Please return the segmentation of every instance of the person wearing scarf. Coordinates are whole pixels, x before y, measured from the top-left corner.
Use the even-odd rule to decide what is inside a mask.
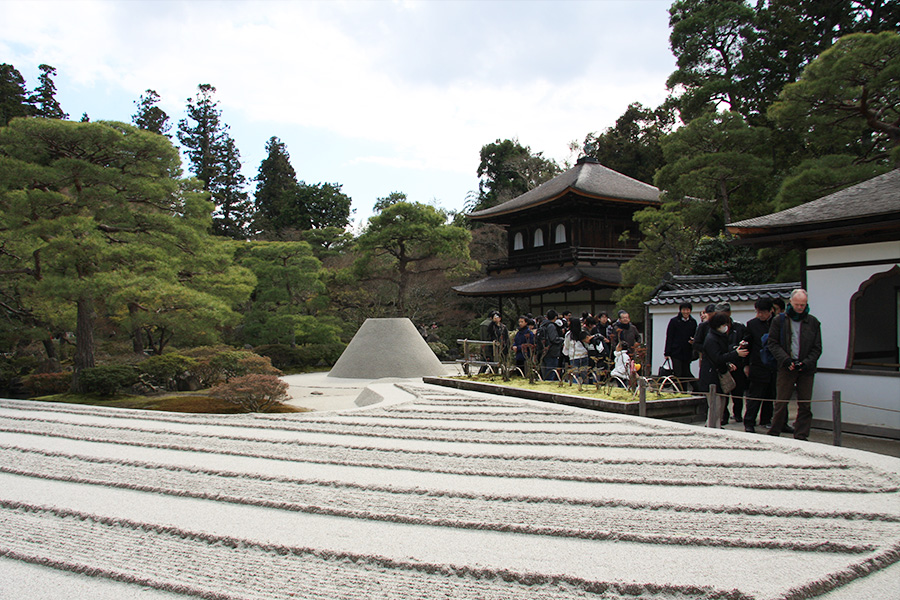
[[[789,303],[783,316],[772,319],[768,340],[768,347],[778,363],[778,370],[776,384],[776,401],[771,427],[767,434],[779,436],[787,423],[788,415],[788,406],[792,393],[796,390],[798,402],[797,419],[793,427],[795,439],[808,440],[812,420],[811,399],[817,362],[822,352],[821,324],[810,312],[806,290],[796,289],[791,294]]]

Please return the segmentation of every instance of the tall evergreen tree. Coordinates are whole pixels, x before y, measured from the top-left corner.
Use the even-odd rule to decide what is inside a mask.
[[[264,237],[284,238],[289,234],[316,229],[334,228],[343,229],[349,222],[351,198],[341,192],[341,185],[336,183],[308,184],[297,180],[296,173],[290,163],[290,157],[285,145],[279,138],[273,136],[266,144],[267,156],[261,163],[256,180],[255,211],[256,229]]]
[[[192,171],[203,183],[204,189],[209,192],[216,207],[212,226],[216,233],[240,239],[244,237],[250,219],[249,204],[245,190],[246,180],[240,173],[240,154],[228,131],[229,127],[221,121],[221,111],[213,98],[216,88],[209,84],[200,84],[196,98],[187,99],[187,118],[179,121],[177,136],[182,145],[186,148]]]
[[[784,86],[797,80],[806,66],[843,36],[852,33],[875,33],[900,29],[900,4],[891,0],[768,0],[752,3],[747,0],[675,0],[670,9],[670,43],[678,67],[668,80],[669,89],[680,89],[676,101],[685,123],[723,102],[753,125],[766,125],[766,109],[773,103]]]
[[[296,193],[298,183],[296,173],[290,162],[290,156],[284,143],[277,136],[273,136],[267,141],[266,148],[267,156],[261,161],[256,179],[255,204],[256,229],[264,234],[274,233],[284,226],[282,215],[285,206],[290,203],[290,196]]]
[[[56,99],[56,88],[54,83],[52,77],[56,75],[56,68],[46,64],[42,64],[38,66],[42,74],[39,77],[39,85],[35,90],[30,100],[37,108],[37,116],[55,119],[66,119],[69,115],[63,111],[59,103]]]
[[[171,128],[168,115],[162,109],[157,106],[160,100],[160,96],[155,90],[147,89],[144,95],[141,96],[139,100],[134,102],[138,108],[137,112],[132,116],[132,122],[141,129],[169,137],[168,133]]]
[[[196,97],[187,99],[187,118],[179,121],[177,136],[179,141],[187,150],[188,158],[191,164],[191,172],[203,182],[204,189],[209,191],[211,182],[217,177],[220,169],[219,154],[224,142],[223,138],[227,133],[227,125],[221,122],[221,111],[218,107],[218,102],[212,99],[216,88],[209,84],[199,84]]]
[[[210,187],[211,196],[216,208],[213,218],[213,233],[237,239],[243,239],[247,238],[248,228],[252,214],[252,205],[246,187],[247,183],[246,178],[241,172],[240,154],[232,138],[226,134],[221,152],[221,163],[219,173]]]
[[[2,63],[0,67],[0,127],[7,125],[12,118],[35,115],[35,110],[29,99],[24,79],[18,70],[11,64]]]

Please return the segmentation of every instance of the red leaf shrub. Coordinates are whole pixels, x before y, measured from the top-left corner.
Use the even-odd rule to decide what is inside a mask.
[[[210,395],[241,407],[248,412],[263,412],[289,398],[287,393],[288,384],[277,377],[272,375],[251,374],[231,379],[227,382],[217,385],[210,390]]]
[[[37,397],[64,393],[70,390],[72,379],[72,372],[58,372],[56,373],[32,374],[23,378],[22,382],[31,397]]]

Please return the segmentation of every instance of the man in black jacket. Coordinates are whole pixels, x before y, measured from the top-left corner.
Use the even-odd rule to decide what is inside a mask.
[[[563,338],[560,333],[561,325],[557,325],[558,313],[553,309],[548,309],[547,317],[541,324],[536,334],[536,341],[537,351],[542,355],[541,378],[546,381],[556,379],[556,369],[560,366],[559,362],[563,343]]]
[[[670,360],[676,378],[689,380],[693,378],[690,368],[693,351],[692,344],[694,335],[697,329],[697,322],[691,315],[692,307],[691,303],[682,303],[679,307],[679,313],[668,322],[664,354],[664,358]]]
[[[819,321],[809,313],[808,294],[804,289],[797,289],[792,292],[784,317],[773,318],[769,333],[768,346],[778,365],[776,385],[776,401],[771,429],[767,433],[777,436],[782,432],[788,417],[788,403],[795,388],[798,400],[798,415],[794,427],[794,438],[804,440],[808,439],[812,418],[811,401],[815,372],[818,360],[822,352],[821,326]]]
[[[770,328],[773,311],[773,304],[770,298],[760,298],[755,303],[756,317],[748,321],[746,327],[746,339],[749,344],[749,354],[747,403],[743,421],[746,432],[755,432],[757,415],[761,426],[770,427],[773,409],[773,401],[776,396],[776,369],[774,365],[770,366],[764,363],[761,352],[763,345],[762,338],[768,334]]]

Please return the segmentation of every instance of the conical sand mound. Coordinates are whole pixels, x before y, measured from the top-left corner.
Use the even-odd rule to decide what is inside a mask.
[[[366,320],[329,373],[329,377],[372,379],[387,377],[407,378],[440,375],[444,372],[444,367],[408,318],[371,318]]]

